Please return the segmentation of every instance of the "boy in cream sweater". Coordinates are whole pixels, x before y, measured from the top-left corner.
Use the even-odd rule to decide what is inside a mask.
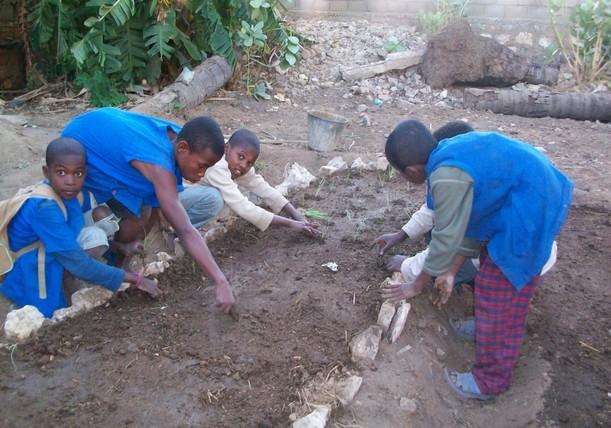
[[[260,142],[254,133],[245,129],[240,129],[233,134],[225,146],[225,155],[213,166],[209,168],[200,183],[206,185],[214,187],[218,189],[226,205],[239,216],[264,231],[271,225],[283,226],[309,236],[319,236],[318,224],[307,221],[303,215],[279,192],[267,183],[262,176],[256,173],[253,167],[260,153]],[[267,210],[254,204],[240,191],[239,187],[252,192],[262,199],[273,212]],[[281,211],[287,213],[291,218],[278,215]]]

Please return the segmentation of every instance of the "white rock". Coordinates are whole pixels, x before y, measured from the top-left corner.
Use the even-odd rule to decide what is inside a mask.
[[[387,157],[378,157],[378,159],[376,161],[376,169],[380,171],[384,171],[388,168],[389,164],[387,159],[385,158]]]
[[[352,163],[350,167],[351,169],[360,170],[374,171],[376,168],[376,163],[372,161],[368,162],[364,162],[360,157],[357,157]]]
[[[279,185],[275,187],[282,195],[287,196],[289,191],[293,189],[306,188],[310,185],[310,183],[316,179],[307,169],[295,162],[289,168],[287,164],[286,179]]]
[[[382,327],[377,325],[372,325],[352,339],[350,343],[350,348],[353,362],[362,359],[375,360],[375,358],[379,349],[379,343],[381,339],[382,331]]]
[[[401,397],[400,400],[399,404],[400,408],[404,410],[409,414],[413,414],[417,411],[418,405],[416,401],[408,398],[406,397]]]
[[[533,45],[533,34],[528,32],[520,32],[515,38],[515,42],[517,43],[526,45],[531,46]]]
[[[361,113],[367,111],[368,107],[364,104],[359,104],[356,109],[358,113]]]
[[[85,309],[81,307],[69,306],[71,307],[62,308],[54,311],[52,319],[55,322],[61,322],[67,319],[72,318],[81,313],[85,312]],[[121,285],[125,284],[130,285],[128,283],[124,283]]]
[[[399,337],[403,330],[405,326],[408,314],[410,310],[411,306],[408,302],[402,301],[397,308],[396,312],[389,330],[388,339],[391,344],[395,342]]]
[[[30,335],[41,327],[45,318],[35,306],[27,305],[22,308],[10,311],[7,315],[4,325],[4,330],[6,337],[13,340],[20,341],[27,339]]]
[[[324,428],[329,418],[331,412],[331,408],[327,406],[318,406],[314,411],[307,415],[293,422],[292,427],[295,428]]]
[[[90,310],[107,302],[112,296],[113,292],[100,286],[94,286],[79,290],[71,296],[72,306],[86,310]]]
[[[156,262],[151,262],[146,265],[142,274],[146,277],[152,276],[156,276],[164,272],[164,271],[167,267],[167,263],[165,263],[161,261],[154,261]]]
[[[359,376],[352,375],[340,380],[334,380],[333,383],[334,390],[334,394],[339,400],[344,407],[351,403],[358,392],[363,382],[363,378]]]
[[[392,321],[396,311],[395,305],[387,300],[382,303],[378,316],[377,320],[377,324],[383,328],[383,334],[387,334],[386,333],[390,327]]]

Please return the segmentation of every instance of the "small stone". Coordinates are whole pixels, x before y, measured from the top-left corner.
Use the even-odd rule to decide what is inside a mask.
[[[362,113],[366,111],[368,107],[364,104],[359,104],[356,109],[358,113]]]
[[[20,341],[27,339],[30,335],[39,329],[43,324],[45,318],[35,306],[27,305],[21,308],[11,311],[7,314],[6,320],[4,326],[5,335],[10,339]]]
[[[350,342],[350,348],[353,362],[362,359],[367,359],[373,361],[378,353],[382,332],[382,327],[377,325],[373,325],[354,337]]]
[[[329,418],[331,412],[331,408],[327,406],[321,406],[316,408],[313,412],[293,422],[292,427],[295,428],[324,428]]]
[[[73,307],[89,310],[106,303],[112,296],[113,292],[105,288],[98,286],[94,286],[79,290],[73,294],[71,298]]]
[[[332,381],[334,388],[334,394],[339,400],[344,407],[351,403],[358,392],[363,382],[363,378],[359,376],[353,375],[346,378],[342,379],[338,381],[336,380]]]
[[[299,74],[298,79],[300,84],[305,85],[308,83],[309,79],[307,75],[303,74]]]
[[[418,405],[418,403],[414,400],[410,399],[406,397],[401,397],[399,403],[400,408],[404,410],[409,414],[413,414],[417,411]]]
[[[440,348],[436,348],[436,355],[441,359],[445,358],[446,354],[446,352],[444,350]]]
[[[394,304],[389,301],[384,301],[381,306],[380,309],[377,320],[377,324],[383,327],[383,333],[386,333],[390,327],[392,321],[395,314],[396,309]]]
[[[408,302],[402,301],[397,308],[396,312],[391,325],[388,332],[388,341],[392,344],[398,339],[404,328],[406,323],[407,317],[409,313],[411,306]]]

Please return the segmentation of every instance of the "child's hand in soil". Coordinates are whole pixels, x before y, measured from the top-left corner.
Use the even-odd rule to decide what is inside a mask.
[[[395,233],[389,233],[382,235],[375,239],[371,246],[372,247],[377,245],[378,249],[378,255],[382,256],[389,250],[396,245],[403,241],[407,238],[407,234],[402,230]]]
[[[215,284],[215,288],[216,306],[224,313],[230,313],[235,305],[235,299],[232,288],[226,279],[224,281],[220,281]]]
[[[161,289],[158,286],[156,282],[147,278],[143,277],[133,285],[143,291],[148,294],[152,297],[155,298],[159,297],[162,293]]]
[[[437,277],[434,283],[434,287],[438,292],[437,296],[433,297],[433,303],[439,310],[442,305],[446,304],[453,290],[455,278],[455,275],[450,272],[445,273]]]
[[[386,286],[381,289],[381,295],[383,299],[391,301],[391,303],[397,303],[403,300],[412,298],[421,293],[422,289],[425,285],[421,285],[416,282],[411,283],[405,283],[391,284]]]
[[[316,223],[305,220],[303,221],[292,221],[289,227],[294,230],[307,236],[314,237],[320,237],[321,233],[319,229],[320,225]]]

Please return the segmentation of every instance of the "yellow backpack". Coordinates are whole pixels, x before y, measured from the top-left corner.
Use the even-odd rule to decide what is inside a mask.
[[[47,295],[46,291],[45,268],[45,247],[41,241],[37,241],[27,246],[16,252],[10,250],[8,231],[8,227],[11,221],[28,199],[34,197],[54,200],[67,218],[67,212],[63,201],[48,184],[40,183],[19,190],[16,195],[6,200],[0,201],[0,284],[4,279],[6,274],[12,270],[17,259],[22,255],[37,248],[38,250],[38,274],[39,296],[42,299],[46,299]],[[83,196],[80,192],[77,197],[82,206]]]

